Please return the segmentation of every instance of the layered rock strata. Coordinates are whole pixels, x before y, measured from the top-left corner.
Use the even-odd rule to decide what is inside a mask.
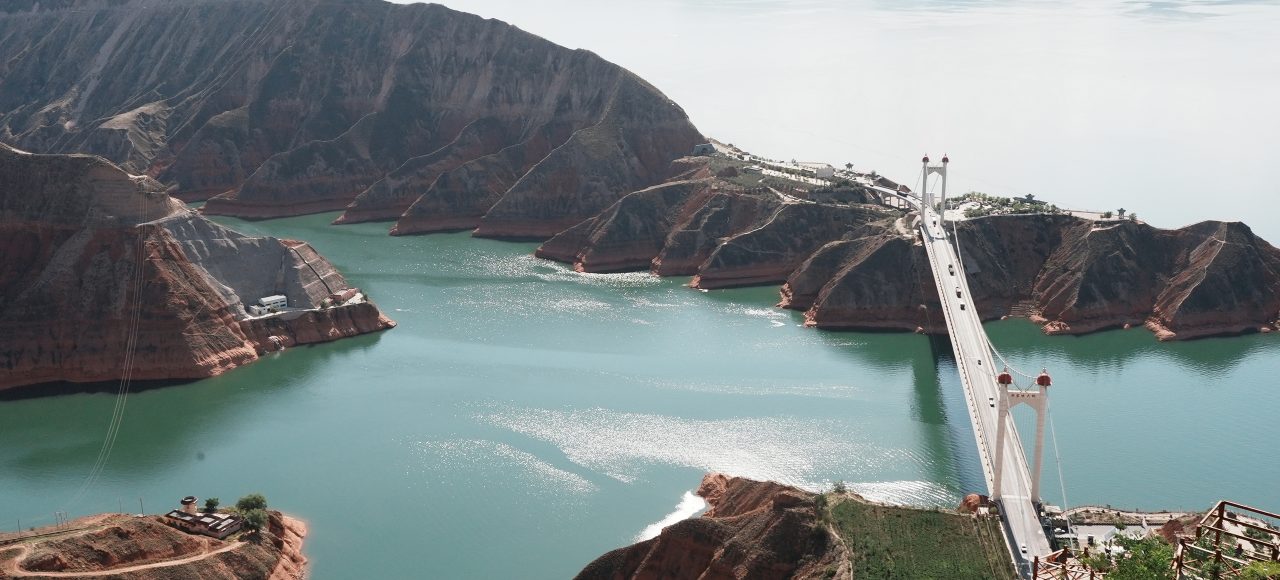
[[[677,105],[639,77],[587,51],[567,49],[506,24],[430,4],[399,5],[378,0],[202,0],[150,3],[101,0],[69,0],[53,3],[20,3],[0,9],[0,52],[9,56],[0,66],[0,139],[36,153],[97,153],[136,174],[151,174],[185,200],[209,199],[205,213],[265,218],[345,209],[338,223],[397,219],[396,234],[475,228],[483,236],[545,239],[597,213],[627,193],[667,180],[672,162],[704,140]]]
[[[974,304],[985,320],[1019,313],[1028,315],[1050,334],[1077,334],[1143,323],[1164,340],[1274,329],[1280,308],[1280,252],[1239,223],[1205,222],[1175,230],[1163,230],[1130,221],[1095,222],[1066,216],[1033,215],[980,218],[959,223],[958,238]],[[938,331],[945,322],[939,319],[937,295],[922,247],[886,234],[826,247],[792,275],[783,289],[783,306],[806,311],[806,321],[814,326],[834,328],[881,327]]]
[[[318,343],[395,326],[372,303],[355,301],[330,308],[318,308],[329,295],[350,288],[341,274],[303,242],[244,236],[203,219],[169,196],[155,179],[130,175],[99,157],[78,155],[33,155],[0,145],[0,319],[0,389],[51,382],[99,382],[129,376],[135,379],[192,379],[210,376],[257,359],[262,353],[297,344]],[[300,310],[254,318],[245,309],[261,297],[279,294]]]
[[[659,275],[691,275],[691,286],[704,289],[782,283],[780,307],[804,311],[807,325],[836,329],[896,329],[940,333],[946,330],[928,261],[910,225],[913,216],[862,201],[861,193],[850,191],[854,203],[803,200],[768,189],[746,189],[694,170],[696,177],[639,190],[550,239],[536,251],[539,256],[569,263],[582,272],[649,270]],[[1118,220],[1094,221],[1062,215],[1010,215],[966,220],[957,224],[959,247],[978,314],[988,320],[1013,315],[1030,317],[1051,334],[1076,334],[1144,324],[1162,340],[1274,330],[1280,318],[1280,252],[1240,223],[1205,222],[1175,230],[1161,230],[1140,222]]]
[[[697,493],[706,499],[710,508],[700,517],[685,520],[664,528],[657,537],[606,553],[588,565],[575,577],[579,580],[605,580],[667,578],[699,578],[709,580],[751,578],[768,579],[851,578],[848,553],[842,540],[821,520],[815,494],[770,482],[760,482],[712,473],[705,477]]]
[[[823,243],[840,238],[876,222],[893,219],[893,211],[867,204],[820,204],[792,198],[770,191],[748,191],[712,177],[691,180],[675,181],[631,193],[597,215],[566,230],[539,246],[537,256],[572,263],[579,271],[598,272],[651,269],[661,275],[693,275],[692,287],[707,289],[783,282],[789,273]]]

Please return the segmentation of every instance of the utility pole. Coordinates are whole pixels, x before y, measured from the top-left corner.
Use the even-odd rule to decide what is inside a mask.
[[[143,506],[143,501],[142,497],[139,497],[140,513],[140,515],[145,515],[145,510]]]

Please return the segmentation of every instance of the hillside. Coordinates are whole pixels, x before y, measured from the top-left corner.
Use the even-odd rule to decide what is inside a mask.
[[[670,162],[703,140],[680,108],[639,77],[589,52],[564,48],[507,24],[429,4],[400,5],[377,0],[189,0],[181,2],[66,0],[60,2],[20,3],[0,12],[0,73],[0,140],[35,153],[97,153],[132,173],[153,176],[184,201],[208,199],[204,212],[260,219],[344,209],[338,223],[378,220],[396,221],[396,234],[479,228],[479,236],[546,238],[606,207],[623,194],[667,179]]]
[[[648,270],[661,276],[693,276],[690,285],[702,289],[771,284],[781,284],[781,307],[804,311],[807,325],[832,329],[890,329],[945,333],[932,273],[914,230],[916,214],[878,204],[875,194],[861,185],[843,185],[848,201],[831,200],[817,188],[787,192],[761,178],[744,179],[724,158],[700,157],[681,160],[681,178],[627,194],[602,212],[551,238],[536,251],[538,256],[565,262],[582,272]],[[986,320],[1026,315],[1051,334],[1078,334],[1113,328],[1145,325],[1161,340],[1280,330],[1280,251],[1241,223],[1208,221],[1170,231],[1132,220],[1091,220],[1065,215],[1025,214],[981,217],[956,224],[960,251],[979,314]]]
[[[395,324],[368,301],[354,299],[342,304],[325,303],[331,295],[351,288],[341,274],[305,242],[242,235],[213,223],[188,210],[152,178],[130,175],[97,156],[31,154],[0,146],[0,297],[0,389],[57,382],[94,383],[128,376],[139,380],[203,378],[258,359],[262,354],[300,344],[323,342],[389,328]],[[253,316],[246,308],[265,296],[284,295],[291,308],[269,316]]]
[[[77,519],[66,524],[64,530],[23,539],[11,533],[0,539],[0,578],[107,577],[120,580],[163,580],[181,578],[263,580],[300,580],[306,577],[306,559],[302,552],[302,545],[307,529],[303,522],[272,510],[266,527],[259,536],[244,531],[222,540],[185,533],[162,522],[163,516],[136,516],[120,514],[104,514]]]

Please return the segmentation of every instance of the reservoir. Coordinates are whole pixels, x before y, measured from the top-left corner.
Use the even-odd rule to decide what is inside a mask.
[[[132,393],[105,474],[78,500],[71,502],[94,463],[116,400],[113,394],[86,394],[0,402],[0,529],[51,524],[58,509],[77,515],[106,511],[168,511],[183,495],[218,496],[226,506],[245,493],[264,492],[272,507],[300,516],[312,527],[305,544],[315,578],[568,578],[594,557],[701,507],[687,495],[709,469],[818,489],[840,480],[871,499],[952,508],[967,491],[981,491],[982,477],[947,341],[906,333],[827,332],[801,327],[802,314],[776,309],[777,287],[700,292],[646,273],[591,275],[532,257],[534,244],[473,239],[467,234],[388,238],[385,223],[329,227],[335,213],[260,222],[217,219],[242,232],[308,240],[400,325],[391,331],[322,345],[294,348],[208,380]],[[1141,328],[1076,337],[1047,337],[1025,320],[988,323],[992,342],[1024,370],[1050,369],[1053,428],[1044,474],[1046,500],[1063,504],[1058,458],[1069,505],[1204,509],[1220,498],[1280,508],[1273,411],[1280,406],[1280,336],[1258,335],[1162,344]],[[1031,412],[1025,412],[1024,441],[1031,435]]]

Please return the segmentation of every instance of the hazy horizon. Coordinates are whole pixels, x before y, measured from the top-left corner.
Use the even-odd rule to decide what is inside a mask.
[[[666,0],[601,4],[570,0],[531,4],[506,0],[455,0],[446,6],[510,23],[562,45],[590,50],[641,75],[682,106],[704,134],[768,157],[854,164],[911,184],[916,180],[921,153],[952,156],[951,192],[979,191],[1005,195],[1032,194],[1070,208],[1104,210],[1125,207],[1157,227],[1177,227],[1208,219],[1244,221],[1269,241],[1280,243],[1280,225],[1263,217],[1280,212],[1277,182],[1266,178],[1269,153],[1280,153],[1280,117],[1272,103],[1280,93],[1280,57],[1271,38],[1280,19],[1280,4],[1226,0],[1059,4],[968,1],[871,2],[744,0]]]

